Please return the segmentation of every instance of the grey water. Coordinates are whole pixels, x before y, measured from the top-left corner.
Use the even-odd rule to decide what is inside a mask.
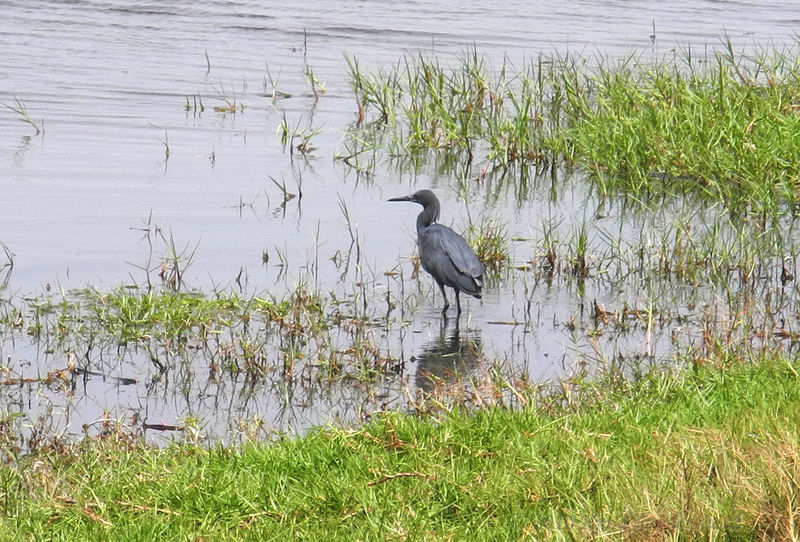
[[[688,49],[707,53],[726,37],[737,47],[788,47],[795,43],[800,11],[792,2],[732,0],[525,2],[304,2],[273,7],[252,1],[139,2],[77,1],[63,2],[0,1],[0,103],[13,107],[19,101],[42,131],[38,134],[9,107],[0,107],[0,242],[13,256],[14,268],[1,294],[6,297],[92,286],[101,289],[156,280],[158,262],[169,253],[165,237],[194,254],[183,278],[192,288],[208,291],[228,288],[279,295],[310,279],[321,292],[347,290],[359,275],[372,277],[375,303],[380,303],[383,274],[402,270],[410,291],[419,286],[410,278],[416,206],[387,203],[386,199],[426,187],[434,187],[443,203],[443,222],[463,231],[471,217],[503,217],[508,226],[514,265],[529,263],[543,234],[543,217],[570,235],[591,215],[591,196],[581,182],[568,183],[556,203],[544,196],[520,201],[512,194],[489,199],[477,182],[464,198],[455,188],[457,181],[431,168],[409,174],[384,163],[366,180],[335,159],[343,137],[358,115],[344,56],[355,57],[366,70],[392,69],[407,54],[424,54],[448,63],[473,48],[494,66],[522,64],[541,55],[572,54],[615,61],[636,54],[658,60]],[[574,287],[536,285],[521,273],[492,283],[481,300],[467,301],[462,340],[440,316],[441,297],[426,276],[420,278],[421,295],[407,319],[379,336],[389,354],[408,363],[411,374],[429,358],[441,359],[442,344],[456,351],[480,349],[482,358],[510,363],[537,380],[561,375],[577,362],[631,347],[607,342],[599,345],[572,331],[576,303]],[[288,416],[267,394],[227,408],[193,403],[192,397],[152,396],[142,385],[124,386],[112,379],[100,379],[77,391],[78,398],[48,398],[65,417],[61,429],[71,435],[109,410],[119,416],[145,412],[149,421],[177,424],[182,417],[200,412],[211,434],[224,434],[234,417],[265,416],[276,430],[300,430],[320,422],[350,420],[358,415],[337,409],[334,399],[318,400]],[[31,376],[65,364],[23,337],[0,337],[1,364],[18,376]],[[313,150],[303,158],[281,143],[281,124],[312,135]],[[341,263],[356,233],[359,245],[358,270],[342,275]],[[7,409],[34,415],[41,408],[6,391]],[[132,363],[119,373],[143,383],[152,367]],[[615,300],[620,292],[593,286],[586,299]],[[309,67],[325,92],[316,98],[306,75]],[[652,340],[669,353],[669,331]],[[303,195],[285,202],[278,184]],[[215,395],[235,394],[236,382]],[[166,237],[146,236],[156,225]],[[635,306],[637,293],[625,292]],[[285,94],[272,98],[273,86]],[[619,228],[610,217],[607,230]]]

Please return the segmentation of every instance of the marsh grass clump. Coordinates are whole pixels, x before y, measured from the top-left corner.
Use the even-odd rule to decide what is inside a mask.
[[[567,258],[571,274],[578,277],[585,277],[589,275],[590,269],[590,265],[588,260],[589,242],[586,223],[583,221],[569,241],[569,252]]]
[[[618,67],[599,66],[592,75],[582,79],[566,97],[566,106],[570,114],[559,137],[567,157],[583,164],[589,169],[600,193],[626,194],[636,199],[662,195],[690,195],[721,203],[732,210],[754,212],[773,212],[782,207],[794,207],[800,198],[800,149],[798,103],[800,96],[800,62],[797,57],[765,52],[753,57],[736,55],[728,41],[724,49],[702,64],[690,55],[661,65],[643,67],[632,59]]]
[[[445,70],[437,62],[421,57],[406,60],[405,69],[408,102],[403,103],[402,111],[408,123],[405,144],[409,149],[446,148],[465,153],[471,157],[473,140],[481,133],[482,110],[491,107],[491,92],[487,87],[487,80],[482,60],[474,53],[464,58],[459,69]]]
[[[256,314],[270,321],[279,321],[288,314],[290,307],[289,300],[275,301],[256,297],[246,300],[234,294],[222,296],[206,296],[199,294],[156,290],[133,292],[122,289],[108,293],[103,293],[93,290],[88,291],[87,307],[91,312],[92,320],[104,328],[121,342],[133,341],[158,336],[176,338],[191,332],[213,331],[242,322],[249,322]]]
[[[615,65],[572,56],[538,59],[516,68],[507,63],[493,70],[474,48],[452,65],[443,65],[436,58],[406,57],[392,70],[367,75],[354,59],[348,59],[359,118],[344,137],[340,160],[370,150],[380,149],[390,157],[411,160],[457,161],[467,168],[481,167],[481,178],[518,182],[560,163],[581,167],[600,196],[622,196],[649,206],[661,205],[666,198],[687,196],[717,204],[739,214],[773,214],[794,211],[800,201],[800,59],[797,51],[764,51],[751,55],[735,51],[728,40],[719,49],[701,60],[689,50],[667,61],[644,63],[635,55]]]
[[[74,362],[73,374],[106,374],[109,369],[109,356],[121,364],[114,369],[125,372],[128,362],[138,371],[150,362],[156,369],[156,379],[165,374],[191,387],[194,377],[190,367],[208,367],[213,380],[233,378],[242,373],[254,384],[269,385],[277,380],[284,385],[298,381],[325,389],[346,378],[363,383],[379,380],[382,370],[395,363],[382,341],[377,341],[370,328],[375,320],[364,303],[363,313],[350,310],[357,305],[351,297],[340,300],[310,290],[302,283],[279,299],[269,294],[245,296],[232,292],[180,292],[169,289],[123,287],[104,292],[89,288],[5,303],[2,308],[8,318],[0,318],[0,331],[13,335],[24,330],[39,348],[55,356],[65,356]]]
[[[2,247],[5,257],[5,261],[0,266],[0,292],[6,289],[9,283],[14,267],[14,255],[5,243],[0,242],[0,247]]]
[[[495,218],[485,217],[478,222],[471,224],[466,230],[466,239],[482,263],[491,271],[498,271],[510,263],[509,237],[508,226],[499,219]]]
[[[504,64],[498,76],[492,73],[483,57],[474,48],[463,55],[454,66],[444,66],[436,59],[423,56],[405,56],[393,70],[369,74],[363,71],[356,60],[348,58],[351,83],[358,107],[358,119],[345,137],[344,147],[351,150],[354,141],[367,141],[386,149],[390,156],[408,159],[431,152],[435,155],[467,164],[486,159],[505,170],[517,163],[543,163],[549,159],[543,145],[543,134],[547,132],[541,114],[543,93],[533,91],[534,85],[528,74],[506,75],[510,68]],[[376,131],[366,129],[376,124],[384,125],[389,129],[380,133],[381,138],[375,139]],[[351,156],[353,152],[342,152],[341,156]]]
[[[701,285],[716,287],[738,284],[752,288],[764,288],[779,282],[784,286],[794,278],[798,248],[794,240],[795,220],[787,219],[776,222],[741,221],[722,211],[701,215],[674,217],[673,221],[658,229],[650,229],[633,245],[618,244],[618,251],[608,269],[619,269],[619,261],[626,260],[627,271],[650,274],[660,281],[674,281],[694,286]]]
[[[290,156],[293,156],[296,150],[303,158],[311,154],[316,149],[311,143],[312,139],[322,131],[311,127],[310,124],[305,128],[300,128],[303,121],[302,115],[298,118],[296,123],[291,126],[284,110],[282,114],[282,120],[277,129],[281,144],[285,151],[288,148]]]
[[[366,122],[394,123],[395,114],[401,94],[401,84],[399,80],[399,71],[379,72],[373,75],[363,71],[357,59],[345,55],[350,73],[350,84],[355,96],[358,110],[358,115],[355,126],[359,128]],[[373,110],[378,115],[374,118],[368,118],[368,110]]]

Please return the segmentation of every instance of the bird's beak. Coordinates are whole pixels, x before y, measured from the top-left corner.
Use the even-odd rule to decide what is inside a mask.
[[[413,201],[413,200],[412,196],[408,195],[410,196],[404,196],[392,198],[391,197],[388,201],[392,202],[405,201]]]

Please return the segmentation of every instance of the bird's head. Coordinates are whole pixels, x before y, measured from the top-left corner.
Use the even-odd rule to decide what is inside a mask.
[[[424,189],[407,196],[398,197],[389,199],[388,201],[407,201],[417,203],[423,206],[423,210],[420,214],[417,221],[418,227],[423,226],[427,226],[433,223],[438,219],[440,211],[440,204],[438,199],[432,191]]]
[[[387,201],[407,201],[417,203],[424,207],[433,206],[439,209],[439,202],[437,196],[430,190],[424,189],[416,192],[410,195],[392,198]]]

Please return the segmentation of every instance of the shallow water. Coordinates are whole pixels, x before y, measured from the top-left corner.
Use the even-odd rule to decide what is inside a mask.
[[[403,269],[407,290],[422,289],[416,303],[375,336],[388,355],[406,362],[406,378],[439,354],[444,341],[460,352],[464,343],[480,350],[483,365],[498,359],[540,380],[559,375],[587,359],[612,358],[623,352],[673,353],[674,327],[648,333],[646,348],[641,333],[594,339],[573,330],[594,302],[640,306],[654,295],[632,285],[622,294],[617,286],[595,281],[579,286],[565,279],[546,285],[521,272],[492,281],[481,302],[470,299],[461,323],[462,340],[440,316],[441,300],[428,278],[410,281],[416,206],[385,202],[421,187],[435,187],[443,203],[442,221],[462,230],[472,216],[499,216],[508,220],[510,236],[526,239],[511,244],[516,265],[531,260],[543,235],[543,216],[568,237],[587,221],[592,225],[593,247],[602,250],[602,232],[629,231],[657,231],[671,212],[630,223],[626,214],[612,210],[600,219],[591,218],[597,204],[579,179],[566,181],[555,202],[544,185],[519,202],[510,191],[491,198],[479,183],[469,188],[468,207],[456,192],[457,181],[428,168],[405,174],[384,163],[366,180],[334,160],[342,135],[356,119],[356,104],[348,83],[345,55],[357,58],[364,68],[390,69],[407,53],[423,53],[450,62],[473,46],[494,66],[555,54],[577,53],[587,58],[621,59],[636,53],[647,59],[668,57],[689,47],[702,54],[719,44],[724,31],[738,48],[793,44],[800,11],[784,2],[726,1],[618,2],[594,1],[446,5],[429,2],[358,3],[320,2],[271,9],[258,2],[40,2],[0,2],[0,102],[12,105],[17,97],[44,132],[38,135],[9,108],[0,108],[0,240],[14,255],[14,267],[3,297],[91,285],[101,289],[132,283],[144,285],[168,250],[162,238],[143,231],[156,226],[180,248],[195,252],[184,278],[189,286],[207,291],[227,288],[281,295],[303,280],[323,291],[354,292],[352,284],[366,277],[377,305],[388,288],[395,295],[400,287],[383,273]],[[359,418],[357,392],[342,390],[293,402],[296,408],[281,407],[274,390],[236,402],[236,382],[228,382],[211,392],[201,380],[184,397],[166,384],[160,391],[88,374],[68,405],[58,393],[52,398],[70,434],[109,411],[123,417],[134,411],[151,422],[173,424],[189,414],[204,418],[208,434],[225,434],[234,419],[263,415],[276,430],[298,430],[327,420],[347,421]],[[14,374],[32,374],[65,365],[63,356],[45,354],[36,343],[8,336],[0,342],[0,353]],[[320,132],[311,139],[315,150],[305,159],[287,151],[277,132],[284,117],[293,128]],[[141,383],[151,376],[150,364],[133,355],[114,370]],[[326,89],[317,102],[303,72],[306,64]],[[679,312],[698,292],[678,290],[670,293]],[[38,412],[20,393],[6,396],[24,412]],[[285,203],[273,179],[301,196]],[[288,97],[271,99],[271,79]],[[351,226],[358,239],[357,256],[351,253]],[[206,110],[187,109],[199,95]],[[213,109],[236,104],[236,113]],[[393,406],[402,406],[402,396],[395,393]],[[343,273],[344,258],[352,258],[352,265]]]

